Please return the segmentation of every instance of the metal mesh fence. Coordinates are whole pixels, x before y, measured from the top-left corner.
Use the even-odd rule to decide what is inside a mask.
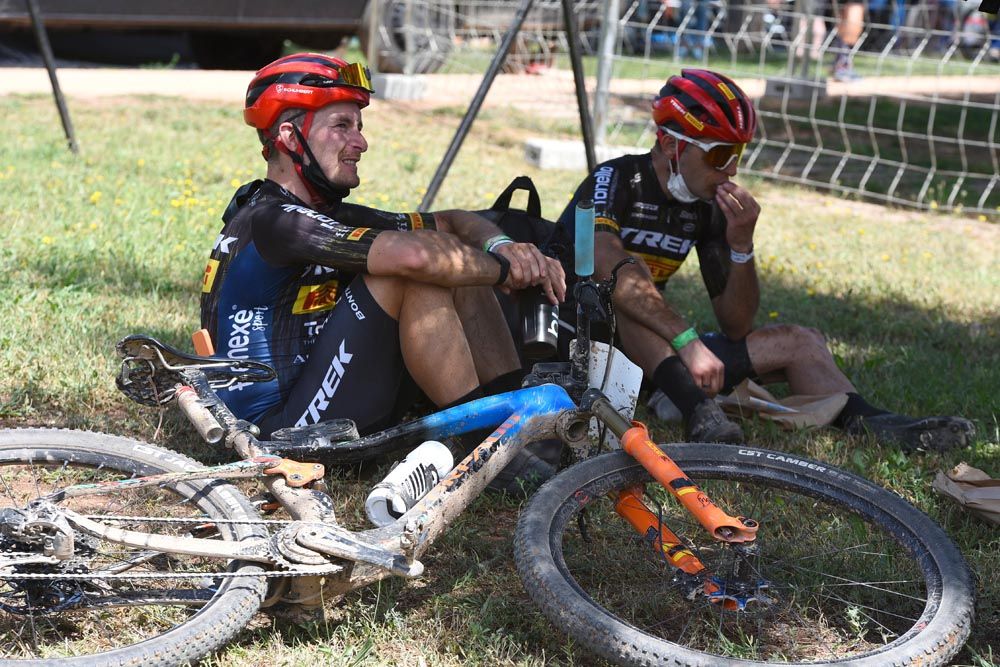
[[[871,0],[855,9],[834,0],[771,0],[765,3],[741,3],[724,0],[610,0],[611,20],[605,20],[606,0],[574,3],[591,97],[597,92],[598,135],[606,143],[642,150],[652,145],[655,131],[649,116],[649,102],[667,77],[685,67],[708,67],[732,76],[756,100],[761,120],[757,138],[744,159],[744,170],[765,177],[910,207],[965,212],[1000,220],[1000,142],[997,137],[1000,108],[1000,20],[978,11],[979,0]],[[506,0],[482,0],[454,3],[398,0],[396,42],[412,41],[410,71],[482,74],[521,2]],[[568,70],[567,46],[562,28],[561,2],[538,0],[528,17],[503,70],[510,73]],[[595,82],[602,38],[613,40],[603,52],[612,54],[608,83]],[[550,86],[539,85],[532,93],[540,99],[551,93]],[[854,24],[857,39],[837,31]]]

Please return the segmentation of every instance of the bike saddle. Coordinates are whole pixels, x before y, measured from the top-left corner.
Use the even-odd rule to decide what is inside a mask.
[[[116,380],[117,388],[133,400],[144,405],[157,406],[172,399],[177,384],[188,384],[189,380],[184,375],[185,371],[201,371],[213,389],[223,388],[239,382],[265,382],[277,378],[274,369],[266,363],[248,360],[235,360],[222,357],[205,357],[185,353],[146,335],[129,335],[117,343],[116,350],[123,362]]]

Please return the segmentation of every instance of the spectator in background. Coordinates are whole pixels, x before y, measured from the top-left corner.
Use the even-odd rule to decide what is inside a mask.
[[[854,49],[863,31],[865,6],[862,2],[851,2],[842,3],[838,9],[837,37],[833,40],[832,49],[835,55],[832,72],[832,76],[836,81],[849,82],[862,78],[854,71],[852,59]]]

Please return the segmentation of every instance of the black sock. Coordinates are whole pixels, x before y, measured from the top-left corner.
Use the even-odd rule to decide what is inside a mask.
[[[862,397],[858,393],[852,392],[847,393],[848,400],[842,411],[832,423],[832,425],[838,428],[844,428],[846,424],[851,418],[860,416],[863,417],[889,413],[888,411],[872,406]]]
[[[696,385],[689,371],[678,356],[670,356],[663,360],[657,367],[653,374],[653,382],[677,407],[685,419],[689,419],[693,413],[695,406],[708,398],[706,394]]]

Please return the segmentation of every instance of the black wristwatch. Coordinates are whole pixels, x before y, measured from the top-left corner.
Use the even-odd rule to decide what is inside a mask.
[[[494,284],[496,286],[502,285],[508,277],[510,269],[510,261],[496,252],[492,251],[487,251],[487,254],[494,258],[500,264],[500,272],[499,277]]]

